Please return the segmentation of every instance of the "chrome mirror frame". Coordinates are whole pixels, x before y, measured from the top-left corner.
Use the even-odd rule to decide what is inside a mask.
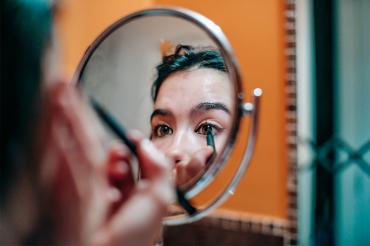
[[[163,220],[163,224],[168,225],[179,225],[194,222],[206,216],[214,209],[220,206],[233,193],[235,188],[239,183],[249,164],[253,153],[256,139],[259,112],[260,98],[262,94],[262,90],[258,88],[254,90],[252,102],[243,102],[244,97],[242,83],[239,66],[231,46],[228,40],[220,27],[207,18],[191,10],[180,8],[151,8],[135,12],[116,21],[100,34],[95,40],[87,49],[77,68],[72,81],[78,87],[85,68],[94,52],[107,37],[122,26],[136,19],[148,16],[170,16],[180,18],[189,21],[207,33],[210,39],[212,39],[222,54],[229,71],[230,80],[234,83],[235,97],[234,107],[235,111],[233,122],[232,131],[228,139],[227,144],[216,161],[189,190],[185,192],[185,198],[189,199],[193,197],[205,188],[210,183],[221,168],[225,165],[233,147],[239,130],[241,120],[243,116],[250,116],[252,124],[249,130],[249,134],[248,141],[242,161],[234,176],[223,192],[212,202],[204,208],[198,210],[193,214],[182,214],[168,217]]]

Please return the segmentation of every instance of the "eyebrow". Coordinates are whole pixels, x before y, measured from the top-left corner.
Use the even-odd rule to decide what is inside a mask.
[[[173,114],[169,111],[164,109],[155,109],[152,113],[150,119],[151,120],[156,116],[169,116]]]
[[[201,103],[200,103],[194,107],[193,108],[191,111],[192,114],[196,113],[201,112],[212,110],[221,110],[229,114],[230,114],[230,111],[225,104],[218,102],[203,102]]]
[[[191,113],[191,114],[195,114],[201,112],[203,112],[211,110],[221,110],[229,114],[231,114],[230,111],[225,104],[217,102],[202,102],[192,108]],[[169,110],[161,109],[155,109],[152,113],[150,117],[150,120],[157,116],[169,116],[173,115]]]

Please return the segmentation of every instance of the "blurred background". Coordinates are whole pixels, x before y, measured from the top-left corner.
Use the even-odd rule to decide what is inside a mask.
[[[370,0],[364,0],[204,0],[200,1],[176,0],[65,0],[61,2],[57,20],[64,61],[64,71],[71,77],[89,44],[112,22],[134,11],[157,6],[174,6],[187,8],[203,14],[220,26],[229,38],[241,67],[245,91],[249,95],[254,87],[261,87],[264,92],[257,146],[250,166],[236,192],[215,214],[204,220],[190,225],[166,229],[164,241],[166,245],[370,245],[370,233],[366,225],[370,218],[370,96],[370,47]],[[237,145],[240,157],[244,146]],[[240,134],[247,134],[242,130]]]

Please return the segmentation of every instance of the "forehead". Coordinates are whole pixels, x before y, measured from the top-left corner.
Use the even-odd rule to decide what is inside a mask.
[[[186,104],[191,106],[200,102],[219,102],[223,103],[230,108],[232,105],[233,88],[227,73],[213,69],[205,68],[198,69],[178,72],[173,74],[165,80],[160,88],[155,105],[159,107],[177,103]]]

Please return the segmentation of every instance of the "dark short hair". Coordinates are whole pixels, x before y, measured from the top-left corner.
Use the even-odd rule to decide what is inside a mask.
[[[164,56],[161,64],[156,67],[157,72],[157,76],[156,80],[152,83],[151,93],[152,99],[155,103],[160,88],[164,81],[172,74],[180,71],[184,71],[188,70],[192,68],[209,68],[214,69],[225,72],[229,72],[228,71],[223,58],[221,54],[217,49],[211,48],[197,48],[187,45],[178,45],[173,55]]]
[[[0,174],[0,206],[17,174],[25,167],[23,161],[18,161],[27,158],[24,155],[32,143],[32,138],[37,122],[40,101],[42,70],[42,59],[45,49],[48,44],[50,36],[52,21],[52,6],[45,0],[5,0],[1,2],[1,99],[1,151]]]

